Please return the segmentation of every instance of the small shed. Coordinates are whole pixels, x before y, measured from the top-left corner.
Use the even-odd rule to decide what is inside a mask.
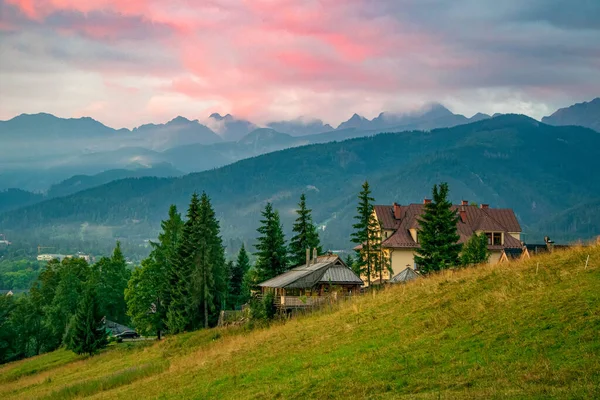
[[[405,283],[409,281],[413,280],[419,277],[418,273],[413,270],[412,268],[408,267],[393,277],[389,280],[389,283]]]

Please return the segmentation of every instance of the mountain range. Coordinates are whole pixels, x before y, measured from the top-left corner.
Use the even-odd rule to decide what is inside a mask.
[[[535,241],[547,234],[556,240],[568,240],[600,234],[600,227],[597,202],[600,197],[600,181],[596,176],[596,166],[600,151],[600,134],[590,129],[573,126],[551,126],[521,115],[507,114],[450,128],[381,134],[347,140],[296,147],[242,160],[220,168],[173,178],[132,178],[117,180],[63,197],[51,199],[0,215],[0,226],[16,242],[49,242],[75,237],[81,242],[112,241],[116,238],[140,243],[155,236],[170,204],[175,203],[183,213],[192,193],[205,191],[211,196],[219,218],[226,243],[234,239],[252,245],[263,206],[270,201],[279,210],[289,239],[295,206],[301,193],[306,193],[326,248],[347,250],[357,195],[364,180],[369,180],[377,203],[385,204],[418,202],[429,195],[433,184],[443,181],[449,182],[453,202],[463,199],[514,209],[523,228],[525,241]],[[298,139],[270,130],[260,130],[271,140],[294,140]],[[261,141],[259,137],[239,144],[250,148]]]
[[[231,115],[210,114],[205,124],[179,116],[164,124],[145,124],[131,130],[110,128],[90,118],[62,119],[49,114],[21,115],[7,121],[0,121],[0,189],[16,188],[44,193],[53,185],[74,175],[94,175],[107,170],[120,169],[135,170],[168,163],[175,169],[184,172],[196,172],[218,167],[246,158],[285,148],[371,135],[383,132],[395,132],[411,130],[427,130],[454,126],[489,118],[486,114],[478,113],[470,118],[453,113],[439,103],[431,103],[415,111],[403,113],[383,112],[371,121],[356,114],[335,128],[316,119],[305,118],[267,123],[266,129]],[[599,99],[558,111],[543,120],[553,124],[568,123],[597,128]]]
[[[546,117],[542,118],[542,122],[552,125],[574,125],[583,126],[600,132],[600,96],[588,102],[577,103],[569,107],[559,109],[551,115]]]

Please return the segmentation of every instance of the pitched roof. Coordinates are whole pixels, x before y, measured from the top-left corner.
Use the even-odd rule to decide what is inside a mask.
[[[465,213],[465,221],[460,220],[457,224],[457,230],[460,237],[459,243],[464,243],[477,231],[487,231],[504,232],[504,245],[491,245],[487,247],[491,250],[498,250],[506,248],[520,248],[522,244],[508,233],[522,232],[513,210],[509,209],[480,208],[473,205],[453,205],[452,207],[457,213],[462,209]],[[419,217],[424,211],[424,204],[412,204],[401,207],[401,219],[394,219],[393,206],[379,205],[374,206],[374,210],[384,229],[396,230],[390,237],[383,241],[382,246],[389,248],[416,248],[420,245],[415,242],[410,234],[409,229],[419,229]]]
[[[351,270],[345,264],[338,255],[326,255],[317,257],[316,262],[298,266],[280,275],[259,284],[260,287],[283,288],[310,288],[319,283],[342,284],[351,284],[362,285],[363,281]]]
[[[416,279],[419,276],[412,268],[408,267],[393,277],[388,281],[391,283],[398,283],[405,282]]]

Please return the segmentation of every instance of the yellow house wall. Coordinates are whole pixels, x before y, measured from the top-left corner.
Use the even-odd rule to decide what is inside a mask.
[[[488,261],[489,261],[490,264],[493,264],[498,263],[501,257],[502,251],[491,251],[491,253]]]
[[[393,271],[393,276],[394,276],[402,271],[406,268],[407,264],[412,268],[414,268],[414,258],[415,252],[411,249],[393,249],[391,252],[391,264]],[[497,263],[500,259],[502,252],[495,250],[497,251],[491,251],[488,261],[491,265]]]
[[[394,276],[402,271],[406,268],[407,264],[412,268],[414,268],[414,251],[411,249],[393,249],[391,253],[391,265],[394,273],[393,274]]]
[[[521,240],[520,237],[520,232],[509,232],[510,235],[514,238],[520,241]]]

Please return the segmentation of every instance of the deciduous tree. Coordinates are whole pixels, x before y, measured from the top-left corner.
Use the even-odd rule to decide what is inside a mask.
[[[478,264],[484,263],[488,261],[490,255],[490,251],[488,249],[488,239],[485,234],[481,233],[482,234],[473,234],[470,239],[466,242],[462,249],[461,256],[461,262],[463,266],[473,265]]]

